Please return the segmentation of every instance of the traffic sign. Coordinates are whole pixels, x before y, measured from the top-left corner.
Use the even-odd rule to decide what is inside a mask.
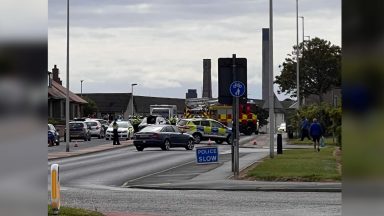
[[[218,147],[216,146],[214,147],[200,147],[196,148],[196,160],[197,164],[205,164],[218,163],[219,161],[219,154]]]
[[[231,83],[230,88],[230,92],[233,97],[240,97],[244,95],[245,91],[245,86],[242,82],[238,81],[233,81],[235,82]]]

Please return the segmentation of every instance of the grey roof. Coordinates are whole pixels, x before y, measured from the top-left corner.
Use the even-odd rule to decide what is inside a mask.
[[[104,113],[116,113],[116,112],[120,113],[126,111],[131,98],[131,93],[90,93],[84,94],[83,92],[83,96],[86,96],[93,100],[98,105],[99,112]],[[152,97],[144,96],[134,96],[134,104],[136,112],[144,114],[146,113],[150,114],[150,105],[161,105],[165,104],[170,105],[176,105],[177,109],[180,114],[184,112],[185,104],[185,99],[173,98]]]
[[[50,87],[48,87],[48,98],[55,99],[66,99],[66,97],[67,89],[60,84],[53,80],[52,81],[52,86]],[[89,103],[77,95],[70,91],[69,92],[69,98],[70,102],[75,103],[84,104],[86,104]]]
[[[91,99],[96,103],[100,113],[112,113],[119,112],[117,113],[125,112],[127,108],[131,95],[131,93],[89,93],[85,94],[83,93],[82,95],[87,97]]]
[[[285,101],[280,101],[280,102],[282,105],[284,109],[291,109],[291,106],[296,103],[296,101],[290,100],[283,100]]]
[[[278,99],[274,93],[274,106],[275,110],[282,110],[284,109],[281,103]],[[268,109],[269,108],[269,104],[268,100],[265,100],[263,107],[264,109]]]

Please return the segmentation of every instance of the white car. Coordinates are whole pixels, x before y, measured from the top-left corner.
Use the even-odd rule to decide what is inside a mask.
[[[283,124],[282,122],[278,128],[278,131],[285,132],[286,132],[286,123],[283,122]]]
[[[134,133],[134,129],[130,122],[128,121],[117,121],[118,127],[118,135],[119,139],[123,139],[127,140],[132,139]],[[113,139],[113,121],[109,126],[106,132],[105,136],[106,140]]]

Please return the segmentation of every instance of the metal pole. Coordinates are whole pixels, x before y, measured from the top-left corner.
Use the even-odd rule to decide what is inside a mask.
[[[300,106],[300,93],[299,76],[299,35],[298,30],[299,32],[298,21],[298,0],[296,0],[296,30],[297,32],[296,39],[297,37],[296,46],[297,44],[296,48],[297,64],[297,71],[296,77],[297,75],[297,107],[299,110]]]
[[[81,80],[81,98],[82,96],[82,84],[84,80]]]
[[[300,16],[300,17],[302,20],[302,43],[303,47],[302,50],[302,60],[304,57],[304,47],[305,49],[304,42],[304,16]]]
[[[273,0],[270,0],[270,13],[269,42],[269,94],[269,117],[270,121],[269,125],[270,125],[269,131],[270,135],[270,158],[274,158],[274,131],[275,127],[274,112],[274,102],[273,81]]]
[[[135,85],[131,84],[131,99],[132,101],[131,106],[132,112],[131,110],[132,116],[131,114],[132,118],[134,114],[134,106],[133,102],[134,104],[133,99],[133,86]]]
[[[239,175],[239,97],[236,97],[236,134],[235,151],[235,176],[234,174],[235,179],[238,179]]]
[[[66,152],[69,152],[69,112],[70,114],[69,105],[70,101],[69,100],[69,0],[67,0],[67,46],[66,71],[66,89],[67,87],[66,96]]]
[[[236,102],[235,97],[233,97],[232,114],[232,135],[231,139],[232,139],[231,151],[232,159],[232,171],[235,175],[235,150],[236,132],[236,110],[235,105],[236,107]],[[232,69],[233,81],[237,80],[236,79],[236,54],[233,54],[232,57],[233,61],[232,62]]]

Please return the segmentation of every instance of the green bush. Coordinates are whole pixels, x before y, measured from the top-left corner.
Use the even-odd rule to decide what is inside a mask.
[[[337,139],[337,144],[341,147],[341,128],[342,110],[341,106],[337,107],[334,107],[327,103],[323,103],[319,105],[315,104],[301,107],[300,110],[295,113],[291,114],[288,118],[291,126],[293,130],[298,131],[302,117],[306,117],[311,123],[315,117],[322,126],[324,130],[324,136],[330,136],[334,135]]]

